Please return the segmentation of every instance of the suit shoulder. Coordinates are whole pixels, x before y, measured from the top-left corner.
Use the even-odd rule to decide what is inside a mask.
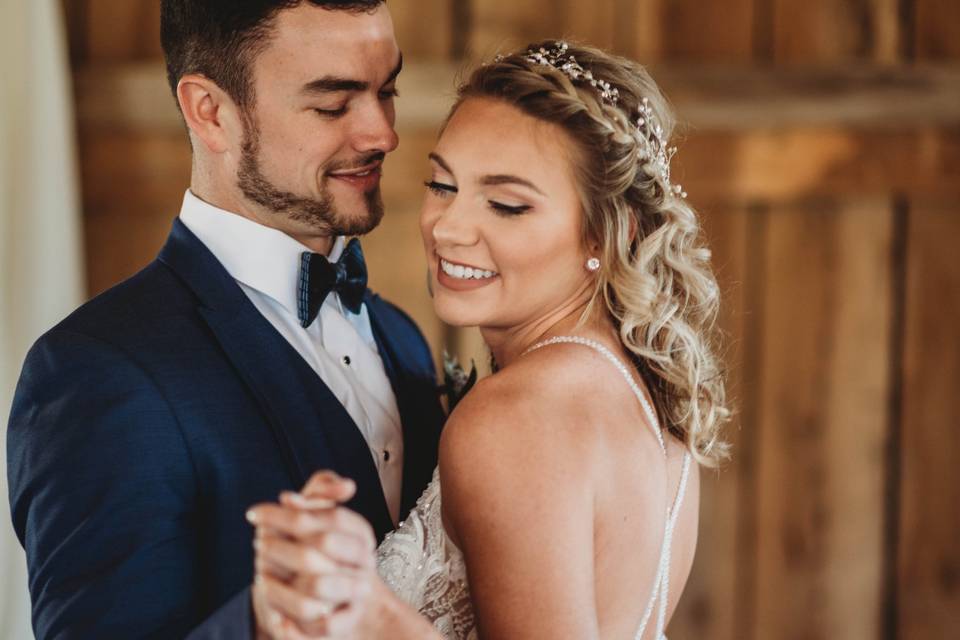
[[[193,295],[167,267],[158,261],[154,261],[132,276],[102,292],[80,306],[52,328],[51,332],[79,333],[109,343],[115,343],[137,333],[150,331],[167,317],[196,308]]]

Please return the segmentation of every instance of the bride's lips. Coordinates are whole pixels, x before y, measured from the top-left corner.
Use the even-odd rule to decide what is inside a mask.
[[[437,277],[438,283],[443,287],[455,291],[469,291],[478,289],[487,286],[499,278],[499,274],[495,274],[490,277],[478,278],[460,278],[447,274],[444,270],[442,262],[463,267],[469,266],[448,261],[438,256],[436,262],[437,270]],[[479,270],[478,268],[471,267],[469,268]]]
[[[381,162],[376,162],[361,168],[328,173],[328,176],[352,187],[364,192],[372,190],[378,186],[382,175]]]

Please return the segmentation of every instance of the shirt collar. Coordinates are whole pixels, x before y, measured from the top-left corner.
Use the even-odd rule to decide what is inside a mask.
[[[293,314],[297,314],[299,274],[302,252],[312,252],[309,248],[281,231],[263,225],[205,202],[196,196],[188,189],[185,194],[180,214],[182,223],[200,239],[235,280],[272,298]],[[327,258],[332,261],[338,260],[345,246],[345,238],[338,236]]]

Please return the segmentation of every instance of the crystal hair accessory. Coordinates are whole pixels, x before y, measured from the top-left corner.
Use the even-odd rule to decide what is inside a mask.
[[[592,72],[583,68],[576,60],[573,55],[567,55],[569,45],[565,42],[559,41],[553,47],[547,48],[542,47],[537,51],[529,49],[523,57],[530,62],[555,67],[564,73],[573,80],[587,82],[597,90],[602,100],[611,105],[616,105],[619,99],[619,91],[607,82],[593,77]]]
[[[680,185],[672,185],[670,179],[670,162],[676,151],[676,147],[667,147],[662,128],[647,98],[643,98],[635,119],[633,135],[641,148],[641,161],[650,162],[657,172],[668,194],[685,199],[687,195]],[[606,81],[594,77],[591,71],[584,69],[568,51],[570,45],[563,41],[558,41],[549,47],[541,47],[537,50],[530,49],[523,55],[524,59],[531,63],[554,67],[575,81],[586,81],[596,90],[602,101],[612,106],[617,106],[619,101],[619,90]],[[496,56],[495,62],[503,61],[503,56]]]

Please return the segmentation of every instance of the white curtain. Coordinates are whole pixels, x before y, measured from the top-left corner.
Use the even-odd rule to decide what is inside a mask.
[[[24,553],[14,535],[10,518],[6,476],[6,425],[13,394],[25,354],[35,339],[83,301],[84,283],[73,117],[65,32],[60,0],[0,0],[0,432],[3,436],[0,445],[0,486],[5,507],[0,513],[0,638],[11,640],[32,639]]]

